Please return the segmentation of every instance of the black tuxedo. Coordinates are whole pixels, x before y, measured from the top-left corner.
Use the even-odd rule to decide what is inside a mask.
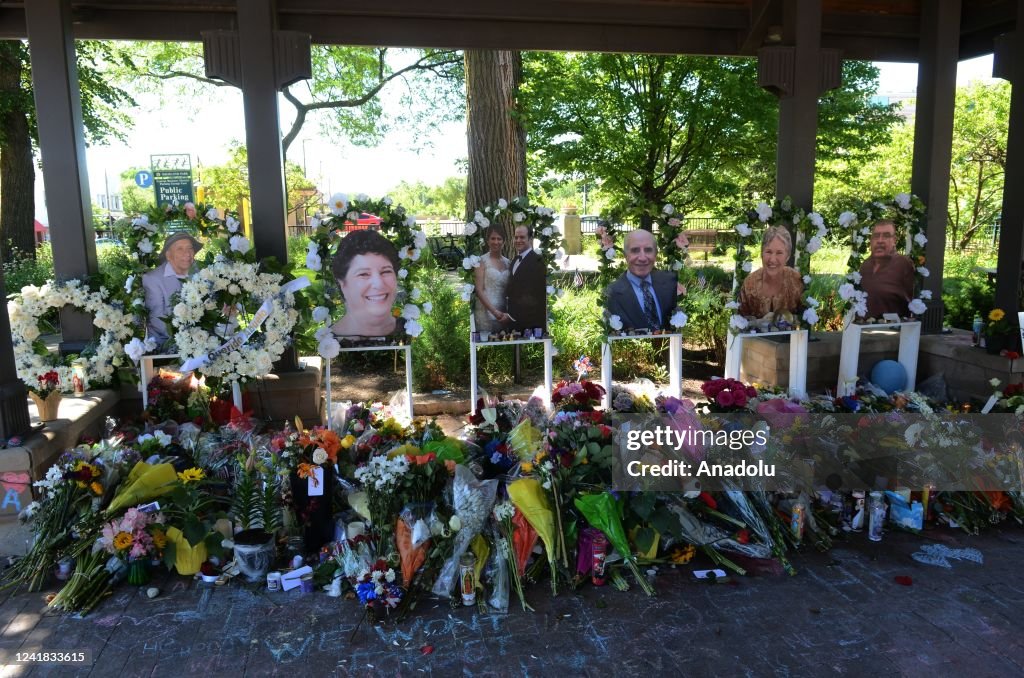
[[[511,274],[507,288],[507,313],[514,319],[509,326],[511,330],[521,330],[547,327],[546,297],[547,273],[544,263],[535,250],[531,249],[515,268],[515,272]]]
[[[652,291],[656,298],[661,311],[660,326],[656,328],[651,327],[632,285],[624,273],[606,289],[606,293],[608,314],[620,316],[624,330],[633,329],[664,329],[668,327],[670,318],[675,312],[677,296],[677,276],[674,272],[653,270],[651,274]]]

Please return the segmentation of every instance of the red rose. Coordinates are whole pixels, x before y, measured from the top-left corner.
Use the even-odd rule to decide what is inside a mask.
[[[734,397],[731,391],[723,390],[716,395],[716,400],[719,405],[723,407],[731,407],[734,403]]]

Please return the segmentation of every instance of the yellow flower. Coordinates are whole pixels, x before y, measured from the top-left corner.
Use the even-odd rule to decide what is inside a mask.
[[[342,439],[341,444],[342,448],[347,450],[356,442],[356,438],[353,435],[349,434]]]
[[[197,482],[205,478],[205,474],[203,470],[199,468],[193,467],[177,474],[180,481],[185,484],[192,482]]]
[[[152,533],[152,537],[154,545],[159,549],[164,549],[166,545],[167,541],[166,534],[162,530],[158,529],[154,529]]]
[[[995,308],[989,313],[988,318],[990,321],[997,322],[1003,319],[1006,313],[1000,308]]]
[[[102,495],[104,491],[102,485],[98,482],[91,482],[90,489],[97,495]]]
[[[133,543],[133,539],[131,534],[122,531],[117,533],[114,538],[113,543],[116,549],[121,550],[125,550],[131,547]]]
[[[522,472],[527,473],[532,472],[533,468],[533,463],[525,461],[521,463],[521,468]]]

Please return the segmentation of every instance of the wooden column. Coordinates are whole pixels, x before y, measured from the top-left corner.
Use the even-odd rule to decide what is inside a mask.
[[[948,207],[952,142],[960,26],[961,0],[922,0],[921,23],[914,147],[913,152],[911,190],[921,198],[927,208],[926,245],[926,266],[931,274],[924,287],[932,292],[932,300],[928,302],[928,310],[923,319],[922,330],[926,333],[940,333],[943,324],[942,283]]]
[[[787,0],[784,5],[783,42],[793,46],[792,75],[792,89],[788,96],[781,96],[779,100],[776,195],[781,198],[789,195],[797,205],[809,210],[813,204],[814,175],[816,156],[816,139],[818,115],[818,101],[821,91],[819,74],[822,12],[820,0]]]
[[[34,0],[25,6],[38,126],[38,133],[55,272],[58,281],[83,277],[97,272],[96,251],[89,193],[83,122],[69,0]],[[88,315],[64,308],[60,316],[64,350],[78,350],[93,338],[92,319]]]
[[[1017,0],[1016,32],[1001,37],[997,40],[994,65],[994,76],[1008,80],[1012,83],[1003,196],[1001,226],[997,268],[995,304],[1015,318],[1015,312],[1024,308],[1022,289],[1022,258],[1024,254],[1024,191],[1020,190],[1024,182],[1024,43],[1024,0]]]
[[[238,30],[252,215],[254,247],[259,258],[274,256],[283,264],[287,260],[286,205],[283,157],[279,124],[278,89],[275,73],[275,8],[272,0],[247,0],[238,4]]]

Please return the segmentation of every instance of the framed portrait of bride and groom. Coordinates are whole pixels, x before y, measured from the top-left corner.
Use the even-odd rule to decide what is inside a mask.
[[[510,257],[505,256],[506,236],[502,227],[492,223],[483,234],[484,251],[474,272],[475,299],[473,313],[474,340],[486,341],[499,333],[517,333],[521,339],[543,339],[547,330],[547,268],[542,258],[534,247],[534,235],[527,225],[518,225],[511,231],[514,254]]]

